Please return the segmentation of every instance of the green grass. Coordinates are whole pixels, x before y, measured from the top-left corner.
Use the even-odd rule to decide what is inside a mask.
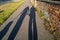
[[[0,6],[0,24],[2,24],[13,12],[24,3],[24,0],[19,1],[21,2],[14,2],[8,3],[1,5]]]

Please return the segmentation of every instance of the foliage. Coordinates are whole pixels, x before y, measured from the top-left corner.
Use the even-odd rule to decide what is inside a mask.
[[[44,20],[45,18],[43,13],[37,6],[36,10],[41,19]]]
[[[19,1],[21,2],[12,2],[4,4],[0,6],[0,24],[2,24],[13,12],[20,6],[21,6],[24,1],[24,0]]]

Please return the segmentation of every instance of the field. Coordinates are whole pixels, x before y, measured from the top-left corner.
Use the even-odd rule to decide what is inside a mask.
[[[13,12],[24,3],[24,0],[20,0],[19,2],[9,2],[4,4],[0,4],[0,24],[1,24],[5,21],[6,21],[7,18],[9,18],[10,14],[11,16]]]

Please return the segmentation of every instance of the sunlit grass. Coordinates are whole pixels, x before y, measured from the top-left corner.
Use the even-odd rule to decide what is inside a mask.
[[[0,6],[0,24],[2,24],[13,12],[20,6],[21,6],[24,1],[24,0],[19,1],[21,2],[12,2],[1,5]]]

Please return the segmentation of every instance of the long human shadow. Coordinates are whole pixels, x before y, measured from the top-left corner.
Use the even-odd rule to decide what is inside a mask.
[[[6,26],[0,33],[0,40],[1,40],[8,31],[10,26],[13,22],[12,20],[11,22],[9,22]]]
[[[29,29],[28,34],[28,40],[38,40],[37,34],[37,30],[36,21],[35,9],[34,7],[31,7],[30,12],[30,16],[29,14],[30,17],[29,24],[29,28],[28,31]],[[33,33],[32,30],[32,23],[33,25]]]
[[[21,26],[25,17],[27,12],[29,9],[29,7],[26,7],[23,11],[21,16],[20,17],[17,22],[10,35],[8,38],[8,40],[14,40],[15,37]]]

